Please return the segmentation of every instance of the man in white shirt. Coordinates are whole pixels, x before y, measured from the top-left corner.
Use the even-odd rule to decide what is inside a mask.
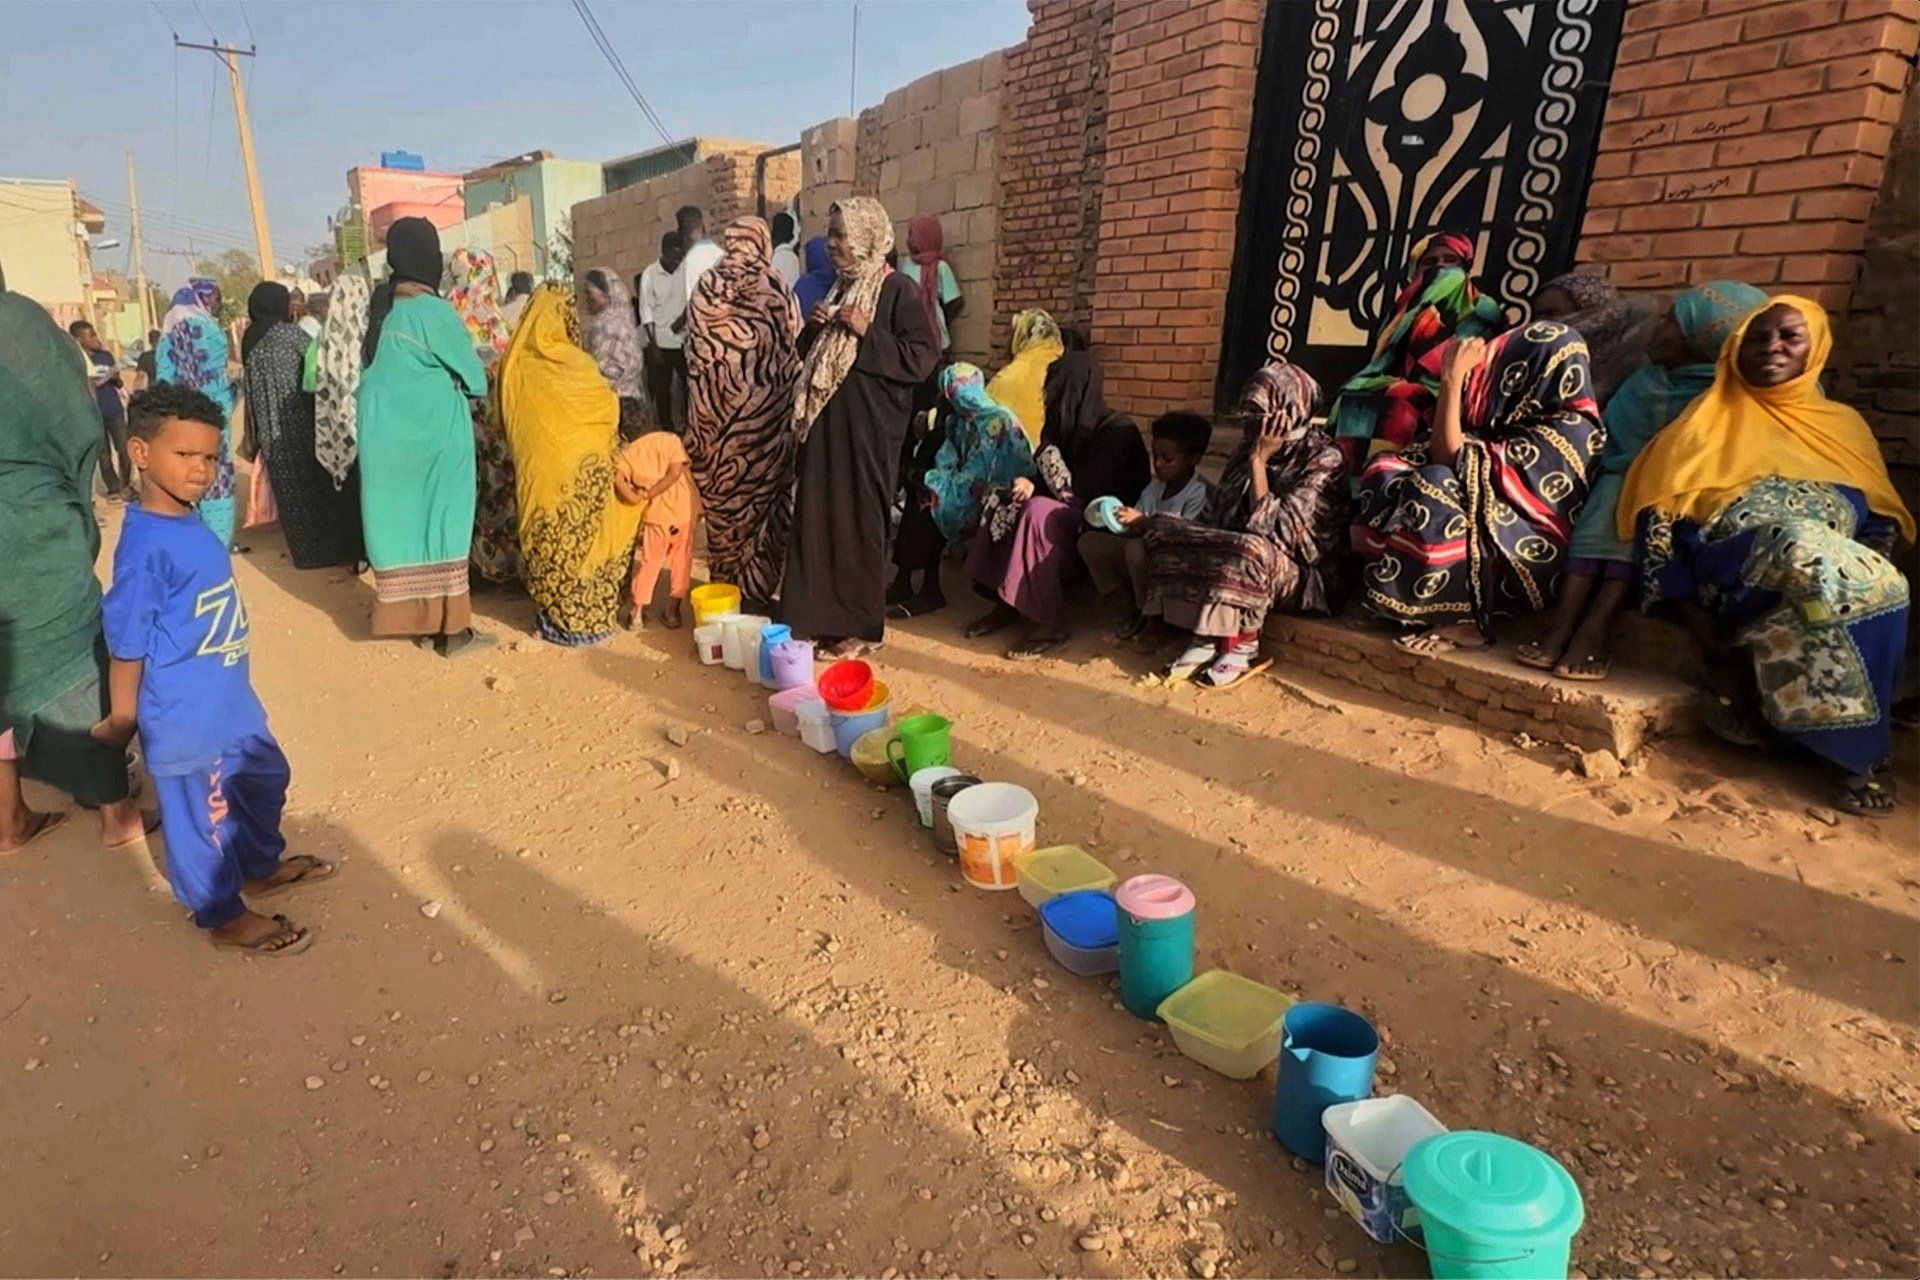
[[[796,248],[800,239],[797,220],[793,213],[784,210],[774,216],[771,225],[771,237],[775,245],[771,259],[772,268],[790,291],[802,273],[802,264]]]
[[[676,416],[673,397],[676,384],[684,386],[685,370],[683,325],[687,299],[680,270],[686,253],[679,232],[667,232],[661,239],[659,260],[643,269],[636,297],[640,329],[644,339],[643,356],[649,394],[662,421],[672,429],[676,422],[684,423],[684,412]]]
[[[722,258],[723,250],[707,236],[703,210],[697,206],[683,206],[676,214],[678,231],[685,249],[685,256],[680,268],[683,298],[690,301],[693,297],[700,278]],[[683,311],[677,327],[683,331],[686,317]]]

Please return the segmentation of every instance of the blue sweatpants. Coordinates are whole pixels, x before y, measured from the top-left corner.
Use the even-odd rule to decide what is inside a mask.
[[[264,732],[242,738],[227,748],[213,769],[154,778],[166,847],[166,870],[175,898],[192,912],[196,925],[211,929],[236,919],[246,910],[240,894],[243,881],[269,878],[278,867],[286,843],[279,828],[290,777],[289,764],[272,736]]]

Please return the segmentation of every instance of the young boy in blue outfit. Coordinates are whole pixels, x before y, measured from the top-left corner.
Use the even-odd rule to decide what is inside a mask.
[[[333,865],[305,854],[285,860],[280,822],[291,773],[250,682],[248,620],[226,548],[197,515],[194,507],[214,479],[225,418],[217,404],[198,392],[163,382],[134,396],[129,408],[130,456],[144,475],[138,505],[128,507],[103,608],[103,625],[110,656],[108,717],[93,729],[95,737],[122,747],[138,730],[155,787],[166,844],[166,870],[173,892],[217,947],[268,956],[294,955],[311,945],[312,933],[281,915],[259,915],[242,897],[263,898],[333,875]]]

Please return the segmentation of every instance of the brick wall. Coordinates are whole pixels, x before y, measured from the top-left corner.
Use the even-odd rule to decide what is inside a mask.
[[[1603,264],[1614,281],[1631,288],[1668,288],[1715,278],[1739,278],[1769,289],[1801,291],[1833,309],[1844,306],[1858,266],[1920,30],[1920,0],[1633,0],[1624,22],[1578,256],[1584,262]]]
[[[1863,267],[1844,314],[1836,316],[1836,347],[1831,363],[1834,395],[1859,409],[1873,426],[1893,471],[1895,481],[1910,504],[1920,508],[1920,341],[1916,341],[1915,299],[1920,299],[1920,93],[1909,93],[1890,153],[1885,177],[1868,227]]]
[[[1261,0],[1114,0],[1092,341],[1104,356],[1109,399],[1142,420],[1178,407],[1208,408],[1212,403],[1232,260],[1241,173],[1247,152],[1263,6]]]
[[[1109,78],[1095,70],[1107,64],[1109,35],[1118,0],[1028,0],[1032,20],[1026,41],[1006,51],[998,130],[999,151],[998,260],[995,276],[997,308],[990,337],[996,364],[1004,361],[1012,316],[1022,308],[1045,307],[1063,324],[1092,325],[1095,295],[1084,263],[1098,246]]]
[[[572,206],[575,274],[597,267],[616,272],[631,286],[632,278],[656,259],[661,236],[675,227],[674,214],[682,205],[698,205],[705,211],[709,233],[716,237],[725,223],[738,216],[755,212],[756,153],[738,152],[717,155],[641,183]],[[773,157],[767,164],[766,193],[770,208],[786,202],[799,192],[803,157],[797,152]]]

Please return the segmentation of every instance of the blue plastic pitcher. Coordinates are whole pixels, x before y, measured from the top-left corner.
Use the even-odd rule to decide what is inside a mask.
[[[1548,1155],[1523,1142],[1490,1132],[1460,1131],[1424,1139],[1410,1151],[1401,1169],[1407,1197],[1419,1212],[1431,1273],[1435,1280],[1538,1280],[1567,1277],[1572,1239],[1584,1223],[1584,1205],[1578,1186],[1564,1167]]]
[[[1336,1005],[1309,1002],[1296,1004],[1283,1015],[1272,1133],[1294,1154],[1319,1164],[1324,1161],[1327,1141],[1321,1115],[1331,1105],[1361,1100],[1371,1094],[1380,1039],[1366,1018]]]
[[[772,647],[792,639],[791,627],[787,624],[771,623],[761,629],[757,657],[757,679],[762,686],[770,688],[775,687],[771,656]]]

